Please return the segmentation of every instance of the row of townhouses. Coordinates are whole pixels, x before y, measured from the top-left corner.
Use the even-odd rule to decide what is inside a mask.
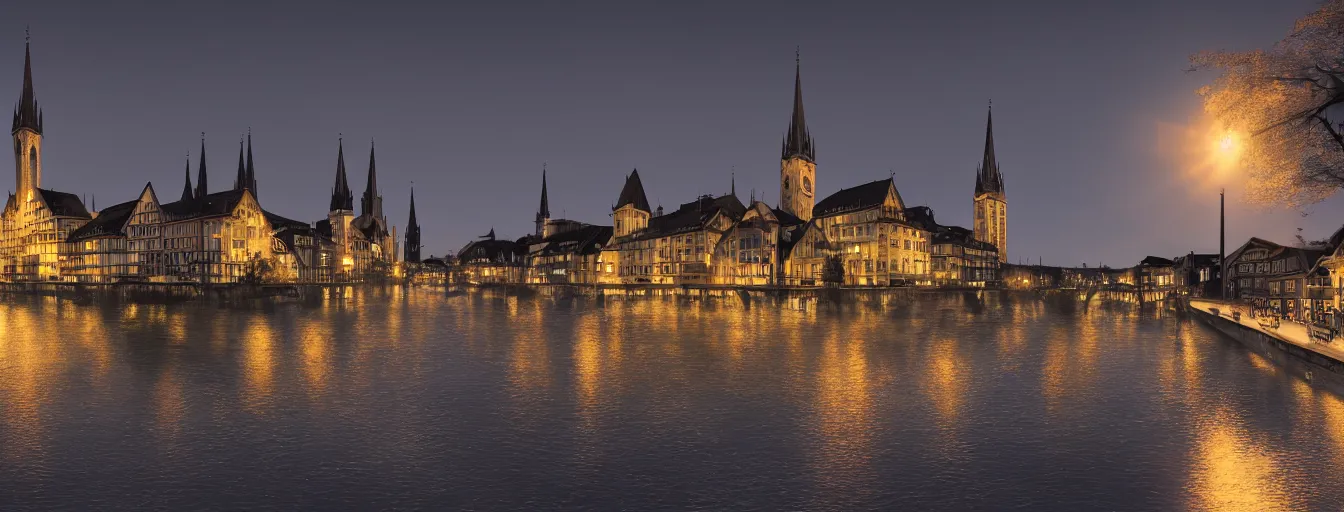
[[[638,169],[626,174],[612,209],[610,225],[596,225],[565,219],[551,219],[544,170],[540,202],[533,233],[515,240],[498,239],[493,231],[457,251],[456,275],[469,283],[680,284],[779,286],[818,286],[824,283],[857,286],[938,285],[983,286],[999,283],[1001,263],[1006,260],[1007,224],[1005,184],[995,156],[991,113],[987,123],[983,159],[976,173],[972,228],[938,224],[930,207],[907,205],[892,177],[846,188],[818,200],[815,144],[804,117],[800,69],[796,68],[792,117],[781,144],[779,204],[772,206],[752,198],[743,203],[732,186],[729,194],[700,196],[669,211],[651,208]]]
[[[50,281],[95,283],[187,281],[201,283],[233,283],[243,281],[349,281],[396,273],[398,254],[396,228],[388,225],[377,184],[375,151],[370,147],[367,183],[357,216],[344,165],[343,144],[338,142],[336,180],[327,217],[313,223],[291,220],[266,210],[259,199],[257,175],[250,134],[240,142],[238,165],[233,185],[225,190],[210,190],[203,133],[196,182],[193,186],[189,157],[182,196],[161,198],[152,183],[147,183],[137,198],[101,209],[88,208],[80,195],[42,188],[44,123],[34,90],[30,47],[26,44],[21,97],[13,115],[12,134],[15,149],[16,185],[0,214],[0,279],[7,281]],[[418,260],[420,244],[412,194],[411,221],[406,234],[406,255]]]

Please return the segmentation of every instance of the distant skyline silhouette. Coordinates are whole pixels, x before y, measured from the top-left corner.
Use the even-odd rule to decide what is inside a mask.
[[[1162,2],[1154,0],[1098,6],[1066,2],[891,5],[804,3],[634,5],[626,3],[472,5],[336,2],[318,7],[244,2],[213,5],[13,3],[0,9],[0,100],[17,102],[22,84],[24,28],[31,25],[35,90],[45,115],[43,187],[92,196],[103,206],[131,200],[149,180],[164,201],[182,190],[182,158],[206,131],[212,192],[231,186],[237,138],[252,128],[257,182],[266,209],[309,223],[324,217],[331,197],[339,132],[345,135],[348,178],[363,193],[369,138],[377,138],[379,182],[388,219],[404,234],[414,180],[425,256],[453,251],[490,229],[510,239],[532,232],[545,161],[551,211],[571,219],[605,225],[626,173],[638,167],[651,203],[670,209],[703,193],[728,193],[734,172],[738,196],[778,201],[779,141],[789,125],[796,48],[801,48],[802,82],[809,126],[817,143],[817,196],[892,175],[907,203],[932,207],[940,223],[969,226],[976,166],[982,155],[986,104],[993,99],[996,149],[1009,198],[1009,261],[1128,266],[1146,256],[1218,251],[1217,189],[1195,184],[1168,150],[1173,126],[1187,125],[1201,110],[1195,91],[1213,76],[1185,73],[1188,54],[1207,49],[1247,49],[1272,45],[1316,4],[1311,0]],[[1228,183],[1228,252],[1254,236],[1290,244],[1301,227],[1306,238],[1323,238],[1344,223],[1344,201],[1335,198],[1300,212],[1252,208],[1242,203],[1239,183]]]

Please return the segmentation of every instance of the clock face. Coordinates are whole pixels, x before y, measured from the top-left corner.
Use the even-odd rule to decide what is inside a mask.
[[[806,195],[811,196],[813,191],[812,188],[812,184],[810,178],[804,175],[803,180],[803,188]]]

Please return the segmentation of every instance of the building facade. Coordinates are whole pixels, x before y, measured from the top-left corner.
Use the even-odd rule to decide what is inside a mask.
[[[794,99],[790,125],[782,143],[780,197],[779,209],[804,221],[810,221],[815,200],[816,160],[814,142],[805,121],[801,89],[800,63],[796,62]]]
[[[888,178],[841,190],[825,198],[814,207],[813,218],[825,239],[831,254],[839,256],[844,268],[844,284],[852,286],[877,286],[922,284],[931,282],[930,249],[931,234],[922,227],[906,219],[904,203],[892,179]]]

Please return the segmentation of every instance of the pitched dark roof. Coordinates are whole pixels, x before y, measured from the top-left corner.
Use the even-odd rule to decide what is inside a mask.
[[[523,256],[527,255],[527,247],[510,240],[483,239],[470,242],[457,253],[460,263],[482,263],[486,262],[507,263],[520,263]]]
[[[613,226],[601,226],[590,225],[580,228],[555,234],[540,241],[539,244],[545,244],[537,250],[533,255],[546,256],[561,254],[578,254],[583,255],[594,254],[600,251],[603,245],[611,238],[613,231]]]
[[[12,126],[12,132],[16,132],[22,128],[27,128],[41,134],[43,129],[42,115],[41,110],[35,98],[31,68],[30,45],[26,41],[25,48],[24,77],[20,100],[15,109]]]
[[[161,205],[161,209],[166,215],[169,221],[177,221],[195,218],[221,216],[230,215],[244,196],[245,191],[233,190],[228,190],[214,193],[192,200],[182,200]]]
[[[138,203],[138,199],[111,206],[99,212],[98,216],[70,234],[66,241],[74,241],[103,236],[125,236],[124,226],[134,212]]]
[[[808,221],[807,223],[785,227],[781,231],[781,235],[786,235],[779,238],[778,245],[779,257],[777,261],[783,262],[790,256],[793,249],[806,233],[807,229],[811,229],[815,221]]]
[[[647,200],[642,182],[638,174],[637,168],[628,175],[618,198],[617,202],[612,209],[614,211],[628,204],[634,205],[635,209],[647,212],[651,211]]]
[[[298,229],[307,229],[311,226],[307,223],[290,219],[262,209],[263,214],[272,227],[272,229],[278,230],[285,228],[292,227]]]
[[[1141,266],[1171,266],[1174,264],[1172,260],[1155,256],[1146,256],[1140,263]]]
[[[904,212],[906,219],[911,223],[927,231],[936,232],[942,227],[936,222],[934,212],[930,207],[924,206],[917,206],[906,208]]]
[[[976,195],[984,193],[1004,194],[1004,186],[1002,176],[996,159],[993,140],[992,125],[992,109],[988,116],[985,146],[983,160],[977,171],[976,186]]]
[[[247,138],[247,153],[245,174],[246,182],[246,188],[251,190],[254,198],[259,197],[257,190],[258,189],[255,168],[252,153],[252,145],[250,129]]]
[[[549,218],[550,216],[547,188],[546,172],[543,168],[543,176],[539,209],[537,214],[539,219],[544,218]]]
[[[360,215],[353,220],[351,224],[354,228],[362,232],[369,239],[381,243],[381,240],[390,233],[389,229],[384,218],[367,215]]]
[[[192,186],[190,172],[190,160],[188,156],[186,163],[184,188],[180,201],[190,201],[196,196]]]
[[[38,189],[41,196],[53,216],[58,216],[82,218],[88,219],[92,217],[79,197],[73,194],[45,189]]]
[[[247,182],[244,152],[244,141],[240,136],[240,146],[238,164],[235,180],[234,189],[240,189],[247,188]]]
[[[375,148],[371,141],[370,157],[366,188],[361,200],[361,216],[366,215],[371,215],[379,219],[383,218],[382,199],[377,187],[376,169]]]
[[[747,208],[734,195],[725,195],[717,198],[703,196],[695,201],[683,204],[675,212],[651,218],[647,227],[634,233],[630,237],[637,240],[656,238],[670,235],[699,230],[705,227],[705,224],[717,214],[722,213],[735,221],[740,220]]]
[[[206,159],[204,134],[202,134],[200,160],[198,167],[198,176],[196,185],[195,196],[198,198],[208,195],[208,185]]]
[[[972,230],[958,226],[939,226],[937,230],[933,235],[931,240],[933,244],[953,244],[985,251],[998,252],[998,248],[993,244],[975,239]]]
[[[782,159],[786,160],[792,157],[799,157],[811,162],[815,162],[814,142],[806,125],[804,113],[801,89],[800,68],[800,63],[796,62],[795,79],[795,90],[792,115],[789,129],[784,138],[782,146]]]
[[[865,209],[884,204],[889,188],[894,187],[892,180],[888,178],[837,191],[816,204],[813,209],[813,217],[821,217]]]
[[[805,223],[796,216],[783,210],[776,208],[772,208],[771,211],[779,221],[780,225],[785,227],[801,225]]]

